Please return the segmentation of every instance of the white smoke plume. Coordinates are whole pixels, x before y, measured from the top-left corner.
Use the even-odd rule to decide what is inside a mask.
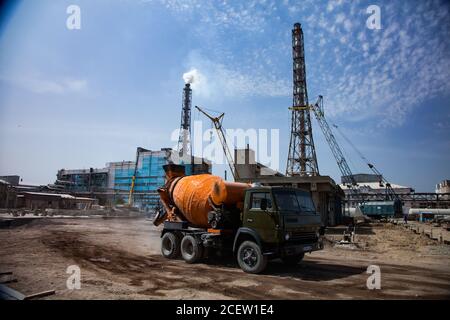
[[[187,72],[183,74],[183,80],[184,80],[186,84],[191,84],[191,88],[196,91],[196,95],[198,95],[204,97],[209,97],[210,95],[210,90],[207,77],[202,73],[200,73],[196,68],[192,68]]]
[[[189,83],[196,86],[200,85],[203,79],[203,75],[196,69],[194,68],[185,73],[183,73],[183,79],[185,83]]]
[[[189,71],[183,74],[183,80],[184,80],[186,84],[190,84],[199,83],[201,80],[201,76],[197,69],[194,68]]]

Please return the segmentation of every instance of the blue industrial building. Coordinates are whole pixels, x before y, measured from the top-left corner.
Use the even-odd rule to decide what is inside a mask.
[[[64,186],[64,190],[77,194],[87,194],[99,198],[101,204],[116,205],[127,204],[129,201],[129,196],[133,177],[136,170],[134,190],[132,202],[133,206],[145,210],[150,210],[158,204],[159,200],[157,189],[165,184],[165,173],[163,169],[163,165],[177,161],[173,156],[174,152],[172,149],[164,148],[158,151],[147,150],[142,148],[138,148],[136,161],[125,161],[108,163],[106,168],[98,169],[93,169],[67,170],[63,169],[58,171],[56,184]],[[185,171],[187,175],[205,173],[211,173],[211,163],[206,160],[194,157],[193,164],[185,164]]]

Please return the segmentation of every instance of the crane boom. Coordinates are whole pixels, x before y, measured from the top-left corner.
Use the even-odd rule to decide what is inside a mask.
[[[391,200],[399,201],[400,200],[398,196],[395,192],[391,185],[383,175],[378,170],[373,164],[369,163],[367,163],[367,164],[372,171],[377,175],[381,176],[381,178],[380,185],[382,181],[383,184],[384,182],[386,193],[386,200],[390,199]]]
[[[386,194],[385,193],[386,200],[393,200],[398,201],[399,199],[398,195],[396,193],[392,187],[390,183],[380,171],[373,165],[351,141],[335,124],[334,126],[339,132],[342,136],[350,145],[361,158],[367,165],[371,170],[372,172],[378,176],[380,176],[380,186],[385,186]]]
[[[233,176],[234,180],[239,179],[239,175],[237,171],[236,166],[228,146],[222,124],[223,118],[225,114],[223,113],[217,117],[212,116],[198,106],[195,106],[196,110],[197,109],[209,119],[211,120],[215,128],[220,141],[222,146],[223,151],[227,159],[231,172]]]
[[[310,106],[320,127],[331,150],[341,172],[343,176],[347,176],[351,182],[350,186],[353,190],[357,184],[354,178],[351,170],[344,156],[328,123],[325,118],[323,108],[323,98],[324,97],[320,96],[315,104]]]
[[[358,185],[346,160],[339,145],[338,144],[334,135],[324,115],[323,102],[323,97],[319,95],[317,102],[313,105],[309,105],[308,107],[313,110],[316,120],[317,120],[335,158],[341,172],[343,176],[347,176],[351,183],[347,185],[355,196],[360,198],[361,204],[366,202],[363,196],[359,191],[357,187]],[[386,187],[386,200],[390,200],[394,201],[394,213],[397,214],[402,212],[402,205],[401,201],[391,185],[375,167],[374,165],[369,162],[353,144],[349,139],[344,136],[344,137],[352,146],[363,159],[374,173],[382,177],[380,183],[384,183]],[[338,127],[334,125],[339,130]]]
[[[320,127],[331,150],[336,161],[340,171],[342,175],[348,177],[350,179],[350,183],[346,185],[352,192],[356,196],[360,196],[363,203],[364,200],[359,192],[357,188],[357,183],[350,168],[334,135],[328,123],[325,118],[324,114],[323,105],[323,96],[319,95],[317,102],[313,105],[309,105],[308,108],[312,109],[316,119],[318,122]]]

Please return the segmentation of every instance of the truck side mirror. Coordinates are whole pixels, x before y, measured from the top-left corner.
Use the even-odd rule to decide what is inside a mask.
[[[267,210],[267,204],[268,206],[267,199],[263,198],[265,199],[261,199],[260,208],[260,209],[264,211]]]

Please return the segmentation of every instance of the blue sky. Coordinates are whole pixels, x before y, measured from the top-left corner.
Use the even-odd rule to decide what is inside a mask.
[[[132,160],[137,146],[155,149],[174,145],[169,136],[179,125],[184,72],[196,67],[203,79],[195,85],[192,104],[226,112],[224,126],[230,128],[272,128],[280,130],[280,167],[284,172],[289,141],[289,107],[292,103],[291,30],[293,23],[300,22],[304,28],[309,99],[313,103],[319,94],[323,94],[326,116],[342,130],[391,182],[414,187],[418,191],[433,191],[435,184],[450,177],[450,8],[446,1],[256,1],[98,0],[80,1],[27,0],[17,2],[8,9],[3,8],[0,35],[0,174],[20,174],[25,182],[45,184],[54,181],[57,169],[100,167],[111,161]],[[320,173],[339,180],[340,173],[317,123],[312,120]],[[71,3],[81,7],[81,30],[68,30],[66,9]],[[377,4],[381,10],[381,30],[373,30],[366,28],[367,6]],[[340,138],[355,173],[368,171],[355,152]],[[224,166],[217,166],[213,172],[222,174]],[[193,119],[203,119],[193,110]],[[211,126],[205,119],[204,127]]]

